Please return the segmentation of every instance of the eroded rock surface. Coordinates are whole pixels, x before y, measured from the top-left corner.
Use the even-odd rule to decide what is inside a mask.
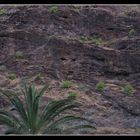
[[[0,86],[3,88],[15,88],[20,78],[27,77],[34,77],[39,74],[43,75],[41,79],[35,82],[40,85],[54,81],[58,82],[57,86],[51,89],[55,92],[50,93],[52,98],[57,98],[60,91],[63,92],[59,86],[60,81],[67,79],[74,81],[77,86],[81,83],[86,85],[89,89],[82,94],[78,94],[81,102],[85,101],[85,104],[79,113],[88,115],[91,120],[95,120],[96,126],[100,129],[92,133],[105,133],[136,133],[135,129],[140,128],[140,96],[139,92],[140,88],[139,80],[140,76],[140,37],[139,39],[140,31],[140,20],[139,7],[137,6],[112,6],[57,6],[56,11],[51,10],[52,6],[3,6],[6,12],[2,15],[0,15],[0,77]],[[124,95],[122,87],[129,82],[134,86],[135,90],[134,94],[130,96]],[[95,89],[95,85],[100,81],[105,81],[108,87],[101,95]],[[9,79],[9,75],[15,73],[17,81]],[[22,59],[20,59],[15,55],[18,51],[22,52]],[[71,90],[75,90],[78,92],[82,92],[77,88]],[[3,99],[0,98],[1,103]]]

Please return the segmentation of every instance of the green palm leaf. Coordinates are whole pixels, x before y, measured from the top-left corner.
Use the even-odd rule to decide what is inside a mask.
[[[24,89],[21,89],[22,93],[24,96],[24,101],[21,101],[14,91],[8,90],[0,90],[0,92],[8,98],[12,105],[14,105],[20,117],[16,117],[10,113],[6,111],[2,110],[0,110],[0,124],[3,124],[8,126],[9,127],[7,131],[4,133],[9,134],[13,134],[11,133],[18,134],[47,134],[45,133],[52,134],[59,133],[59,134],[64,132],[64,129],[61,128],[61,125],[65,124],[67,122],[76,120],[87,121],[86,119],[74,116],[63,116],[62,114],[66,111],[78,107],[78,105],[74,98],[68,98],[60,100],[54,101],[49,102],[43,110],[40,110],[39,106],[40,104],[40,100],[43,95],[48,88],[48,86],[44,86],[40,91],[37,90],[34,85],[29,85],[28,87],[25,83],[24,85]],[[90,128],[90,125],[81,125],[77,126],[71,127],[77,129],[82,127],[89,128]]]
[[[8,97],[9,100],[14,107],[15,105],[15,107],[19,113],[19,114],[24,121],[27,122],[28,120],[26,112],[24,106],[22,102],[16,94],[17,93],[12,92],[14,91],[7,90],[3,91],[5,90],[0,90],[1,94],[2,93],[7,97]]]
[[[53,130],[59,128],[60,125],[70,121],[78,120],[79,122],[79,120],[82,121],[84,120],[85,122],[86,119],[80,117],[72,116],[66,116],[64,117],[63,117],[57,120],[47,127],[47,129],[43,132],[44,134],[47,133],[51,133],[52,131]]]
[[[41,120],[48,120],[50,116],[51,117],[53,114],[54,113],[63,107],[73,103],[75,101],[73,99],[67,98],[69,99],[65,99],[57,101],[53,101],[48,104],[44,110],[41,117]]]
[[[0,110],[0,116],[3,116],[4,118],[4,116],[9,118],[9,119],[13,121],[13,123],[15,123],[19,125],[21,125],[20,122],[20,120],[10,113],[6,111],[2,110]]]
[[[75,125],[77,126],[73,126],[71,127],[66,129],[66,130],[73,129],[85,129],[89,128],[90,129],[97,129],[93,126],[89,125]]]
[[[18,129],[12,128],[8,128],[5,132],[5,134],[20,134],[22,133],[16,130]]]

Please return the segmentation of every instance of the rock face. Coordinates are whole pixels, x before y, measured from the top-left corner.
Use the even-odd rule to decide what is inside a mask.
[[[113,107],[113,102],[117,103],[120,108],[125,110],[129,114],[140,117],[140,94],[137,93],[140,88],[139,80],[140,74],[140,37],[139,39],[140,31],[140,16],[139,11],[128,11],[129,7],[117,6],[72,6],[19,6],[15,7],[9,6],[4,6],[3,7],[7,12],[0,16],[0,66],[4,66],[6,69],[0,69],[0,75],[6,76],[10,73],[15,73],[20,78],[26,76],[34,76],[40,73],[44,76],[44,81],[46,82],[48,77],[51,79],[62,80],[67,79],[85,83],[91,86],[91,90],[95,90],[95,85],[98,81],[103,80],[118,87],[117,89],[109,89],[106,94],[101,96],[106,100],[111,100]],[[123,94],[121,86],[129,82],[135,87],[135,93],[130,98]],[[22,59],[17,58],[16,54],[17,50],[23,53]],[[139,10],[137,6],[133,8]],[[113,79],[113,83],[109,81]],[[2,81],[0,85],[4,84]],[[118,80],[118,83],[114,83]],[[56,9],[54,12],[53,8]]]
[[[56,59],[60,69],[61,74],[65,76],[65,78],[71,77],[76,79],[77,78],[83,78],[82,80],[86,79],[90,79],[93,80],[92,78],[100,73],[102,75],[106,75],[108,74],[114,76],[120,75],[124,76],[128,76],[129,74],[138,73],[139,73],[140,68],[140,64],[138,60],[140,59],[139,52],[139,51],[124,50],[120,50],[104,48],[94,46],[84,45],[81,44],[76,42],[72,43],[69,40],[68,42],[64,40],[53,38],[55,39],[51,39],[48,43],[48,45],[51,49],[55,58]]]
[[[1,26],[0,40],[1,44],[0,57],[1,63],[6,62],[7,66],[9,64],[10,69],[18,69],[22,68],[22,71],[25,67],[25,63],[34,63],[34,61],[42,62],[46,61],[49,70],[49,64],[56,69],[56,67],[50,64],[50,59],[54,59],[54,63],[60,63],[67,69],[70,71],[63,70],[64,75],[68,75],[68,72],[75,77],[75,73],[79,78],[81,77],[78,72],[91,75],[93,73],[99,72],[107,74],[108,73],[114,75],[127,75],[134,73],[139,73],[140,68],[139,57],[139,42],[140,42],[138,37],[139,33],[139,21],[138,17],[121,17],[113,15],[112,11],[104,8],[84,7],[79,8],[73,7],[64,7],[66,6],[58,7],[57,13],[51,13],[51,7],[30,6],[28,7],[18,7],[11,13],[12,7],[7,7],[7,14],[1,18],[0,24]],[[94,43],[86,45],[80,44],[78,38],[84,35],[89,37],[89,41],[94,35],[105,40],[104,42],[102,41],[98,46]],[[13,58],[12,60],[11,58],[18,50],[23,51],[29,58],[31,62],[18,62]],[[104,49],[101,44],[108,41],[111,40],[118,39],[118,40],[110,44],[108,43]],[[126,38],[128,36],[130,29],[135,29],[135,36],[130,37]],[[66,37],[73,38],[77,40],[77,42],[73,42],[69,41],[67,43]],[[93,77],[92,76],[88,76],[87,78]],[[59,38],[60,35],[63,39]],[[78,66],[72,65],[74,64]],[[73,72],[71,71],[73,68]],[[24,67],[20,66],[23,65]]]

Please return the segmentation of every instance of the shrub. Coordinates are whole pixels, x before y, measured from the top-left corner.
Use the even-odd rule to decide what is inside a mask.
[[[97,91],[102,92],[103,92],[106,86],[104,82],[102,81],[98,83],[97,82],[96,89]]]
[[[77,13],[80,14],[80,8],[82,7],[78,6],[73,6],[73,9],[72,10]]]
[[[100,45],[104,42],[103,41],[101,38],[97,37],[93,37],[92,42],[93,43],[96,45]]]
[[[37,81],[42,79],[42,74],[40,73],[36,75],[35,80],[37,80]]]
[[[0,9],[0,15],[2,15],[6,13],[5,9]]]
[[[72,81],[65,80],[64,82],[63,80],[63,84],[62,87],[65,88],[70,88],[72,83],[70,82]]]
[[[6,90],[0,90],[0,94],[1,93],[7,97],[11,103],[16,109],[19,115],[19,117],[14,115],[11,113],[5,110],[0,109],[0,124],[2,124],[8,126],[8,128],[5,133],[6,134],[55,134],[59,133],[58,134],[66,132],[70,129],[87,128],[96,128],[88,124],[82,125],[78,125],[71,126],[68,128],[64,128],[61,126],[65,124],[65,123],[77,120],[78,121],[88,121],[85,119],[77,116],[71,115],[63,115],[61,114],[65,112],[63,111],[74,109],[72,108],[78,107],[78,103],[76,103],[74,98],[69,98],[58,100],[53,101],[49,102],[43,109],[39,109],[41,98],[46,91],[48,87],[44,86],[41,90],[37,90],[34,85],[29,85],[28,87],[25,83],[24,88],[24,89],[21,90],[24,96],[24,101],[21,101],[21,100],[14,91]]]
[[[135,30],[134,29],[130,29],[128,34],[129,36],[133,36],[135,34]]]
[[[73,92],[69,92],[69,96],[68,97],[72,98],[76,98],[77,97],[77,93]]]
[[[18,59],[23,59],[24,57],[23,52],[19,51],[18,50],[15,54],[15,57]]]
[[[128,95],[132,95],[134,93],[134,89],[132,85],[128,84],[124,87],[123,91],[124,89],[124,93],[126,93]]]
[[[83,43],[87,44],[89,41],[88,37],[86,36],[81,36],[80,41],[82,43]]]
[[[94,36],[92,37],[94,38],[89,38],[86,36],[81,36],[80,41],[82,43],[89,44],[87,43],[92,43],[96,45],[100,45],[106,43],[103,39],[102,41],[102,38]]]
[[[9,74],[8,77],[8,78],[12,80],[16,79],[16,74],[12,73],[13,74]]]
[[[59,11],[59,8],[57,6],[53,6],[49,8],[49,10],[51,13],[55,13]]]
[[[137,16],[138,12],[139,11],[133,10],[128,10],[124,12],[125,15],[129,17],[133,17]]]

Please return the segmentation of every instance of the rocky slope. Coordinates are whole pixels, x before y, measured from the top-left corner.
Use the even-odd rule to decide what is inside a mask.
[[[0,8],[5,10],[0,16],[0,88],[11,88],[17,90],[19,89],[19,83],[21,78],[27,77],[33,80],[38,87],[47,83],[50,87],[49,93],[46,93],[44,100],[62,98],[68,95],[69,90],[77,93],[77,98],[81,104],[79,112],[81,115],[89,118],[97,128],[97,130],[92,132],[84,132],[82,133],[95,134],[139,134],[140,124],[140,96],[139,92],[140,88],[140,46],[140,37],[139,39],[140,31],[140,7],[137,5],[120,6],[102,5],[80,6],[70,5],[72,6],[53,6],[49,5],[43,6],[13,6],[3,6]],[[135,91],[133,95],[127,96],[123,91],[124,85],[129,83],[134,86]],[[103,81],[106,83],[107,87],[103,93],[101,94],[96,91],[95,86],[99,81]],[[73,82],[71,89],[65,90],[61,87],[62,81],[67,79]],[[0,97],[0,107],[6,107],[7,103],[3,97]],[[71,132],[76,134],[82,132]]]

